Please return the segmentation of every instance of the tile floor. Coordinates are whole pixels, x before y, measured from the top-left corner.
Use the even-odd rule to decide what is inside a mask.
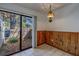
[[[53,47],[46,44],[44,44],[42,45],[37,48],[31,48],[27,50],[25,50],[19,53],[17,53],[11,56],[72,56],[72,55],[62,51],[58,49]]]

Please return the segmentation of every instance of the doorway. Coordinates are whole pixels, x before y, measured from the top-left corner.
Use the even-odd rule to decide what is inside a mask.
[[[18,14],[11,12],[1,10],[0,13],[0,56],[3,55],[1,56],[5,55],[9,55],[23,50],[28,48],[32,47],[32,18],[33,17],[29,16]]]

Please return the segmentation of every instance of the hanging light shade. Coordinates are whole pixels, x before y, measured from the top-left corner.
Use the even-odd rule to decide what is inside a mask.
[[[50,4],[50,9],[48,13],[48,18],[49,22],[53,22],[52,21],[54,17],[54,14],[51,10],[51,6]]]

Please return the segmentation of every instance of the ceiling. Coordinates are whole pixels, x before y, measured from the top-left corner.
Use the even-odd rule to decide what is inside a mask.
[[[16,5],[26,8],[37,11],[37,12],[46,13],[47,13],[48,9],[49,11],[49,6],[50,4],[48,3],[18,3],[20,4],[16,4]],[[66,3],[52,3],[51,6],[52,4],[52,10],[57,10],[64,7],[65,6],[69,4]]]

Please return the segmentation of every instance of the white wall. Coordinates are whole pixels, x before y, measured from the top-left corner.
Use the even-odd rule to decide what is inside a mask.
[[[65,7],[61,9],[56,11],[55,14],[55,18],[52,23],[49,23],[47,20],[46,30],[49,31],[61,31],[74,32],[79,32],[79,4],[72,4],[70,5]]]

